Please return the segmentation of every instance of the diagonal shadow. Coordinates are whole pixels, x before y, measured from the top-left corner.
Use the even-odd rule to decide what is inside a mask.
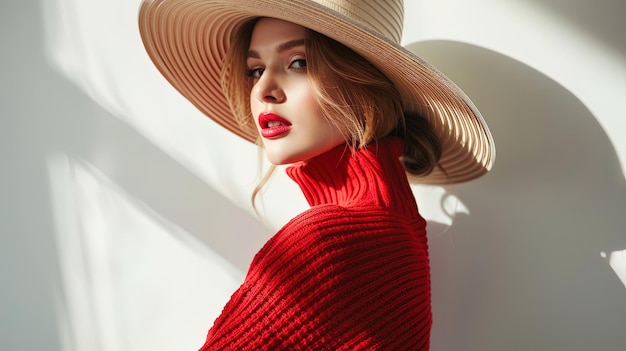
[[[0,62],[0,105],[2,109],[0,136],[2,167],[0,189],[3,200],[0,204],[0,236],[2,295],[0,306],[0,350],[44,349],[58,351],[66,349],[72,326],[65,313],[66,305],[75,303],[80,309],[81,301],[67,300],[59,268],[62,258],[57,248],[55,225],[60,218],[56,216],[50,181],[49,156],[61,153],[84,160],[95,166],[131,196],[150,207],[155,213],[183,230],[224,258],[243,273],[256,250],[265,242],[267,230],[254,217],[234,205],[132,128],[104,110],[53,68],[47,58],[43,22],[45,17],[38,2],[31,1],[11,2],[0,4],[0,42],[4,50]],[[103,325],[79,325],[94,331],[102,336]],[[94,350],[103,348],[103,344],[95,340]],[[145,336],[150,327],[134,332]],[[126,311],[116,311],[117,316],[127,316]],[[182,301],[183,305],[194,305],[192,301]],[[193,329],[193,320],[186,327]],[[100,308],[94,304],[87,308]],[[136,311],[144,311],[140,305]]]
[[[626,294],[623,286],[600,253],[626,249],[625,217],[626,187],[614,149],[596,119],[582,103],[565,88],[532,68],[501,54],[468,44],[448,41],[429,41],[414,44],[409,47],[440,68],[462,87],[482,111],[494,135],[497,147],[497,158],[493,171],[481,179],[459,186],[459,197],[470,210],[469,216],[459,215],[449,233],[454,244],[447,244],[442,240],[431,240],[434,315],[433,350],[565,350],[622,349],[626,343],[623,327],[626,323]]]
[[[244,274],[253,256],[268,238],[269,230],[261,224],[259,220],[237,206],[209,186],[201,179],[148,140],[138,132],[96,104],[92,104],[88,112],[83,114],[68,114],[66,123],[84,131],[85,136],[69,138],[64,149],[69,153],[86,160],[96,167],[131,196],[149,207],[166,220],[175,224],[222,256]]]

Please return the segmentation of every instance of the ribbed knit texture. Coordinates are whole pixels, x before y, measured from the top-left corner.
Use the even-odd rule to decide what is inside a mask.
[[[403,168],[398,160],[402,147],[398,140],[388,139],[355,153],[341,146],[311,160],[286,169],[289,176],[299,184],[311,207],[285,225],[255,256],[244,282],[232,297],[208,334],[204,350],[428,350],[431,321],[428,250],[424,219],[419,214]]]

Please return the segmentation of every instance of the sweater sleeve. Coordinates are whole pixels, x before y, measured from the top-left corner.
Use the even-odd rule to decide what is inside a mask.
[[[314,207],[290,221],[255,256],[244,283],[235,293],[210,331],[203,350],[427,350],[431,322],[428,259],[424,227],[419,223],[402,223],[389,214],[378,211],[352,211],[333,204]]]

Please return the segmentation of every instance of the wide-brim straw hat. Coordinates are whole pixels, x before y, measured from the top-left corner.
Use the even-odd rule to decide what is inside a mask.
[[[395,84],[401,95],[406,110],[420,115],[428,119],[440,137],[442,148],[440,163],[445,173],[439,167],[426,177],[415,177],[409,174],[409,181],[430,184],[450,184],[464,182],[485,174],[492,166],[495,156],[495,146],[487,125],[476,107],[461,89],[437,69],[400,45],[403,26],[403,2],[398,0],[159,0],[143,0],[139,15],[139,26],[142,39],[148,54],[158,69],[171,84],[202,112],[225,128],[251,142],[257,140],[257,135],[243,130],[237,124],[222,91],[220,81],[223,59],[230,43],[232,33],[244,22],[257,17],[272,17],[288,21],[316,31],[341,43],[363,56],[376,66]]]

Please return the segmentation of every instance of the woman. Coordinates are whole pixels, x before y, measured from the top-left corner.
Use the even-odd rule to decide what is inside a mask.
[[[164,76],[197,107],[226,128],[262,146],[273,164],[288,164],[287,173],[299,185],[312,208],[292,219],[257,253],[242,284],[213,325],[201,350],[428,350],[431,321],[428,250],[424,219],[419,215],[406,172],[412,180],[439,184],[465,181],[480,176],[490,168],[493,160],[493,141],[481,117],[469,99],[442,74],[398,45],[401,34],[402,1],[226,1],[159,0],[144,2],[140,14],[140,28],[147,51]]]

